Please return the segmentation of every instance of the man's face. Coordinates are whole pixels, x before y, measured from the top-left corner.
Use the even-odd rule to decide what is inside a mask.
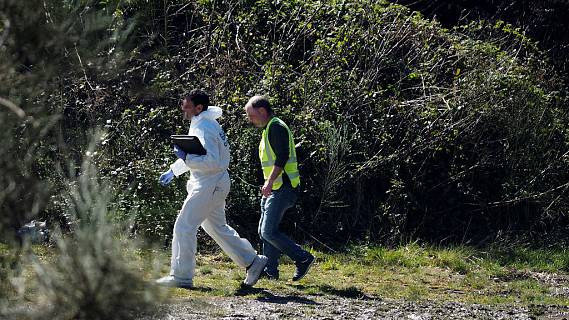
[[[183,111],[185,120],[191,120],[192,117],[199,114],[201,112],[203,108],[201,105],[195,106],[193,102],[192,101],[188,99],[184,99],[182,102],[181,106],[181,110]]]
[[[264,116],[261,110],[265,110],[262,108],[257,108],[257,109],[252,107],[250,103],[245,106],[245,112],[248,119],[250,123],[257,127],[264,127],[264,121],[263,123]]]

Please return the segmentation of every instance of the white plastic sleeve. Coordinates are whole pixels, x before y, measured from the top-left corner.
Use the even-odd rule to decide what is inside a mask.
[[[171,166],[170,164],[170,168],[173,172],[176,177],[181,175],[190,170],[183,159],[177,159]]]

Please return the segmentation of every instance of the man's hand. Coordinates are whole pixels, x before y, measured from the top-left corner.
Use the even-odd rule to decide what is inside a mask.
[[[162,173],[159,179],[159,183],[163,186],[170,184],[174,177],[174,174],[172,170],[171,169],[167,171],[163,173]]]
[[[265,182],[261,190],[262,195],[266,197],[270,196],[272,192],[272,189],[274,182],[277,178],[283,171],[283,167],[273,166],[271,173],[269,177]]]
[[[186,152],[182,150],[179,146],[175,145],[174,146],[174,152],[177,157],[185,161],[186,157]]]
[[[270,180],[265,181],[265,182],[262,188],[261,187],[261,192],[263,196],[267,197],[271,195],[272,191],[273,183],[273,181],[269,179]]]

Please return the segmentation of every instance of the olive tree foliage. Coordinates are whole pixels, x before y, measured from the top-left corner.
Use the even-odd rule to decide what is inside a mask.
[[[53,236],[51,254],[47,259],[31,254],[23,255],[23,263],[34,271],[27,281],[22,281],[22,277],[10,279],[17,294],[9,297],[11,304],[0,313],[7,318],[28,319],[115,319],[134,319],[154,311],[153,306],[161,301],[159,292],[153,289],[151,284],[140,277],[140,266],[135,262],[140,261],[139,252],[131,239],[125,236],[118,236],[122,232],[120,224],[113,224],[108,217],[109,203],[114,200],[107,180],[99,178],[91,157],[86,157],[81,166],[81,173],[75,180],[71,181],[61,193],[68,204],[66,208],[68,216],[72,219],[71,230],[64,235],[57,231]],[[93,154],[97,144],[92,143],[88,149],[88,154]],[[28,301],[32,302],[32,307],[22,308]],[[147,263],[152,263],[151,259],[145,259]],[[29,294],[32,289],[36,294]]]
[[[91,73],[110,74],[120,61],[120,54],[112,55],[125,30],[113,17],[114,11],[96,1],[46,1],[34,3],[8,0],[1,3],[0,71],[0,99],[2,123],[2,156],[0,161],[3,174],[1,178],[0,206],[2,213],[2,234],[8,236],[23,223],[44,214],[50,196],[54,195],[65,183],[66,167],[70,163],[75,167],[79,166],[90,137],[89,128],[94,126],[84,118],[79,119],[74,116],[77,109],[82,105],[98,99],[99,89],[90,82]],[[73,103],[63,99],[64,94],[75,93]],[[83,89],[81,97],[72,90]],[[69,86],[72,82],[80,87],[76,88]]]
[[[410,238],[450,242],[488,241],[504,233],[529,236],[551,232],[565,221],[567,182],[567,114],[564,108],[565,89],[550,64],[531,39],[515,27],[506,23],[477,21],[451,29],[442,28],[435,20],[428,20],[406,8],[383,1],[152,1],[132,0],[118,5],[124,22],[138,21],[130,36],[137,43],[127,56],[124,72],[113,76],[91,70],[88,87],[80,76],[59,96],[62,104],[76,106],[69,115],[71,132],[83,125],[107,127],[95,160],[103,176],[112,178],[112,187],[121,193],[113,211],[119,219],[133,218],[132,231],[168,243],[175,217],[185,195],[185,177],[177,178],[171,186],[160,187],[156,179],[175,159],[167,136],[187,132],[188,122],[183,122],[179,108],[181,95],[195,87],[210,91],[213,103],[225,109],[221,121],[231,144],[231,164],[232,190],[227,203],[228,219],[245,238],[256,239],[260,178],[257,148],[260,132],[247,123],[242,109],[252,94],[268,94],[279,116],[291,126],[296,140],[302,183],[297,208],[285,216],[283,228],[290,228],[298,239],[342,244],[351,241],[373,241],[391,243]],[[99,89],[91,100],[89,86]]]
[[[100,98],[100,88],[91,80],[95,73],[98,78],[112,77],[120,69],[124,46],[128,46],[128,29],[115,3],[99,1],[69,1],[65,0],[23,1],[0,1],[0,129],[0,229],[2,254],[0,260],[0,318],[105,319],[129,318],[151,305],[152,296],[123,256],[131,245],[117,239],[117,227],[108,222],[108,210],[113,196],[90,162],[100,139],[94,133],[97,126],[89,120],[88,113],[95,111],[81,108]],[[27,240],[16,237],[16,231],[31,219],[48,219],[56,262],[40,261],[30,248]],[[21,273],[24,267],[36,272]],[[74,99],[63,99],[67,94]]]

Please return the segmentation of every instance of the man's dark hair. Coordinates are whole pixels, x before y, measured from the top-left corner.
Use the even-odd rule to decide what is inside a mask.
[[[269,115],[273,115],[273,111],[270,103],[267,97],[265,96],[255,96],[251,101],[251,106],[256,109],[259,108],[264,108],[267,112]]]
[[[207,110],[210,103],[209,96],[205,91],[199,89],[195,89],[186,94],[185,99],[190,101],[196,106],[200,104],[203,106],[202,112],[203,111]]]

